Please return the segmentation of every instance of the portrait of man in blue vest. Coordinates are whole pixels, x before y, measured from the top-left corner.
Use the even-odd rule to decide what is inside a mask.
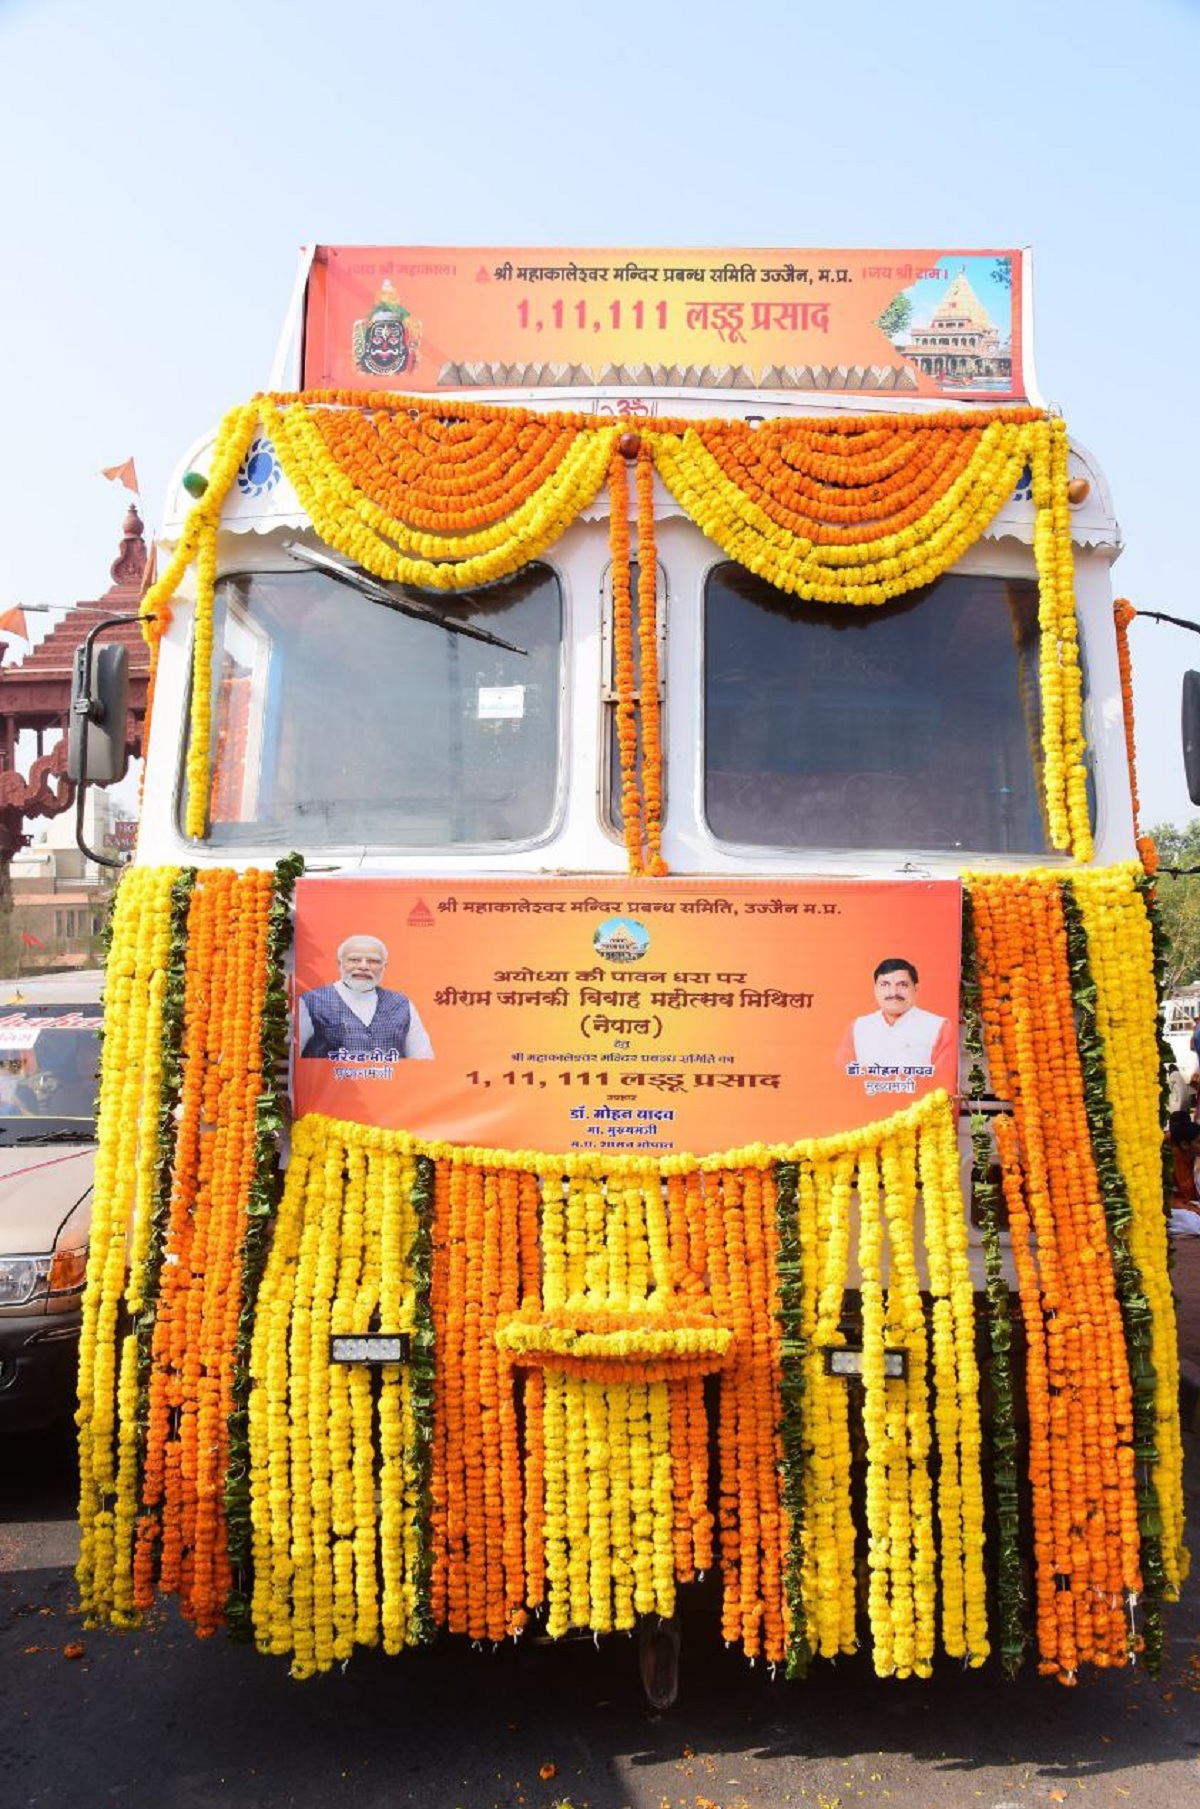
[[[343,940],[338,949],[339,980],[301,995],[299,1003],[298,1048],[300,1057],[346,1061],[367,1058],[384,1061],[434,1058],[430,1039],[411,1000],[403,993],[387,989],[381,984],[388,960],[387,946],[376,936],[357,933]]]

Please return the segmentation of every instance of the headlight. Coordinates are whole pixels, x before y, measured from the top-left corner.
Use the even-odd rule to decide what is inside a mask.
[[[0,1257],[0,1307],[23,1306],[45,1290],[53,1258],[49,1255],[34,1256],[14,1256]]]

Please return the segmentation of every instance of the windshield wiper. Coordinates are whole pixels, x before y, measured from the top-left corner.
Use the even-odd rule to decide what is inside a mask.
[[[95,1143],[97,1135],[94,1123],[81,1121],[78,1127],[63,1127],[38,1133],[19,1139],[24,1144],[39,1145],[68,1142],[80,1145]]]
[[[355,568],[348,567],[326,554],[291,541],[282,548],[295,561],[307,564],[354,589],[369,600],[419,621],[430,623],[450,633],[459,634],[526,657],[527,651],[484,629],[452,619],[425,605],[397,598],[381,584]]]

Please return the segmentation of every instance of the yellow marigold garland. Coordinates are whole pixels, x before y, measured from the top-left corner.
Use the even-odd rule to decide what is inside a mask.
[[[1148,1302],[1152,1359],[1155,1381],[1155,1485],[1162,1521],[1163,1560],[1170,1590],[1177,1595],[1189,1567],[1183,1540],[1185,1516],[1182,1489],[1182,1454],[1178,1409],[1178,1347],[1163,1199],[1158,1100],[1157,998],[1151,926],[1136,866],[1130,864],[1072,877],[1086,933],[1091,970],[1096,989],[1096,1016],[1105,1051],[1105,1067],[1118,1158],[1132,1210],[1128,1240]]]
[[[863,1424],[868,1453],[865,1498],[867,1533],[868,1613],[872,1637],[872,1659],[877,1675],[889,1676],[893,1669],[893,1620],[890,1581],[891,1561],[891,1491],[898,1458],[895,1446],[895,1416],[888,1413],[888,1393],[896,1393],[897,1383],[886,1375],[886,1332],[882,1275],[883,1224],[879,1208],[880,1175],[875,1151],[863,1151],[858,1167],[859,1223],[858,1253],[863,1343]]]
[[[609,473],[610,513],[611,585],[613,621],[613,658],[616,699],[615,726],[620,768],[622,826],[631,873],[642,870],[642,804],[638,782],[638,712],[632,624],[631,569],[628,472],[624,455],[617,442],[612,451]]]
[[[840,1326],[849,1250],[848,1189],[829,1159],[801,1167],[800,1194],[800,1247],[815,1254],[805,1292],[804,1332],[807,1345],[805,1388],[809,1434],[805,1503],[803,1589],[809,1616],[808,1639],[814,1653],[831,1658],[856,1648],[855,1620],[854,1527],[851,1511],[848,1394],[845,1384],[826,1372],[825,1352],[845,1342]]]
[[[297,1129],[274,1241],[259,1293],[253,1349],[250,1410],[256,1637],[262,1650],[291,1655],[294,1676],[327,1669],[357,1643],[381,1643],[394,1653],[423,1637],[420,1591],[424,1515],[412,1373],[409,1363],[382,1366],[378,1404],[352,1396],[349,1420],[339,1404],[328,1340],[334,1323],[361,1335],[379,1315],[381,1330],[412,1334],[416,1280],[409,1263],[418,1231],[414,1213],[415,1161],[410,1153],[393,1160],[365,1145],[365,1163],[350,1155],[355,1143],[328,1134],[321,1120],[305,1120]],[[348,1472],[353,1486],[334,1494],[335,1479]],[[353,1456],[345,1440],[351,1424],[356,1442]]]
[[[693,521],[730,556],[781,589],[815,601],[864,605],[880,604],[930,582],[949,568],[983,532],[1012,492],[1026,460],[1035,454],[1027,422],[1015,425],[996,420],[984,431],[973,459],[921,518],[895,533],[859,543],[820,544],[781,526],[724,474],[705,442],[704,427],[690,428],[682,435],[662,434],[653,443],[659,474]]]
[[[258,423],[258,408],[253,402],[229,410],[218,432],[205,494],[192,507],[178,545],[165,571],[146,592],[140,605],[144,634],[156,659],[158,645],[171,620],[170,601],[188,567],[195,561],[197,568],[195,614],[193,633],[191,717],[187,761],[188,792],[185,819],[186,834],[199,839],[205,834],[209,781],[208,767],[211,730],[212,639],[217,536],[224,500],[246,455]]]
[[[933,1490],[930,1473],[932,1435],[928,1407],[928,1337],[917,1264],[916,1233],[916,1124],[910,1112],[896,1125],[896,1134],[882,1142],[879,1159],[890,1261],[885,1320],[889,1341],[906,1355],[905,1377],[886,1393],[887,1443],[881,1457],[889,1481],[888,1550],[892,1671],[900,1677],[930,1674],[935,1634],[934,1600],[936,1587]]]
[[[134,1617],[132,1546],[136,1516],[137,1465],[130,1432],[136,1426],[135,1333],[119,1331],[119,1316],[127,1282],[129,1230],[132,1225],[131,1298],[141,1306],[163,1076],[162,1006],[171,933],[171,898],[178,868],[135,868],[125,875],[117,895],[106,975],[107,1020],[98,1109],[98,1136],[88,1268],[79,1353],[79,1439],[81,1552],[76,1573],[84,1615],[126,1623]]]
[[[984,1565],[984,1514],[980,1412],[980,1377],[976,1358],[973,1286],[969,1263],[966,1217],[961,1196],[958,1143],[952,1118],[946,1113],[921,1130],[919,1164],[932,1304],[938,1467],[942,1641],[946,1653],[978,1668],[989,1653]]]
[[[1052,847],[1070,851],[1079,862],[1091,860],[1093,847],[1087,799],[1087,776],[1082,715],[1082,684],[1074,594],[1073,557],[1067,489],[1069,450],[1065,422],[1057,417],[1031,424],[1029,460],[1035,513],[1034,552],[1039,577],[1044,768],[1043,779]]]
[[[521,1309],[497,1327],[497,1344],[513,1363],[545,1366],[541,1397],[526,1404],[542,1410],[536,1434],[544,1486],[540,1512],[545,1527],[548,1630],[558,1635],[573,1625],[605,1630],[631,1627],[637,1613],[671,1614],[674,1606],[677,1505],[667,1376],[718,1366],[727,1355],[732,1334],[715,1323],[712,1308],[673,1307],[670,1235],[659,1179],[633,1170],[603,1186],[598,1175],[547,1183],[543,1197],[544,1305],[527,1291]]]
[[[645,872],[660,877],[668,870],[662,855],[663,760],[662,756],[658,648],[658,578],[655,528],[653,455],[648,443],[639,442],[636,470],[638,525],[639,687],[642,754],[643,821],[646,845]]]

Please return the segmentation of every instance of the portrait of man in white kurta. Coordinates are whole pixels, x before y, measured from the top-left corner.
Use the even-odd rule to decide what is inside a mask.
[[[873,971],[873,984],[877,1010],[853,1019],[838,1049],[838,1061],[850,1072],[856,1071],[902,1075],[930,1074],[953,1054],[950,1021],[921,1007],[917,1002],[919,975],[914,963],[898,956],[882,960]]]

